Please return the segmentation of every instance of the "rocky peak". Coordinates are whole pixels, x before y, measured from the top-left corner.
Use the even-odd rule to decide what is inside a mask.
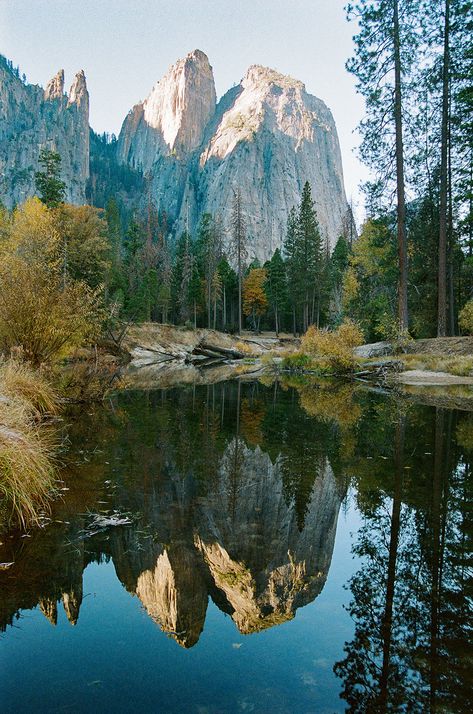
[[[206,127],[215,111],[216,95],[212,68],[206,55],[201,50],[195,50],[171,66],[165,75],[154,87],[145,101],[135,106],[126,118],[121,131],[118,150],[119,160],[130,163],[145,170],[149,170],[158,157],[170,155],[180,158],[185,157],[201,145]]]
[[[64,70],[60,69],[57,73],[48,83],[44,92],[44,99],[47,100],[62,99],[64,92]]]
[[[184,151],[192,151],[201,144],[204,130],[215,109],[216,99],[213,72],[206,55],[199,50],[195,50],[171,66],[166,74],[155,86],[143,105],[144,119],[148,125],[161,131],[164,141],[171,150]]]
[[[69,98],[68,105],[76,104],[79,107],[88,109],[89,105],[89,96],[87,88],[86,79],[84,71],[80,70],[75,76],[69,92]]]
[[[271,85],[275,85],[281,88],[287,89],[291,88],[305,91],[305,87],[304,83],[287,75],[285,75],[273,69],[265,67],[261,65],[251,65],[248,69],[241,83],[243,87],[247,88],[251,87],[261,89]]]

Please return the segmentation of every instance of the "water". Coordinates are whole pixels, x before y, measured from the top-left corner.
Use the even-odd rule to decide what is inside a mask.
[[[294,383],[226,383],[209,386],[123,393],[70,419],[70,446],[64,471],[65,490],[45,527],[26,536],[3,537],[0,561],[15,564],[0,573],[0,660],[1,712],[260,712],[471,711],[471,476],[473,421],[469,413],[422,406],[346,386]]]

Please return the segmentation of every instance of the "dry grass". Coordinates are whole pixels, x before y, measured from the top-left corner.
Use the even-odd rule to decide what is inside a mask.
[[[399,357],[407,369],[414,370],[423,370],[439,372],[445,372],[459,376],[473,376],[473,355],[468,356],[462,355],[454,355],[448,356],[424,353],[422,354],[406,354]]]
[[[25,527],[37,521],[39,513],[44,510],[54,494],[55,484],[55,467],[53,461],[54,444],[50,431],[39,418],[57,412],[58,402],[56,394],[41,374],[30,367],[17,361],[10,361],[0,364],[0,529],[16,524]]]
[[[10,397],[18,401],[23,401],[27,410],[31,408],[37,416],[57,414],[59,402],[56,392],[45,378],[39,371],[34,369],[27,363],[12,359],[0,364],[0,391],[3,396]]]
[[[258,352],[248,343],[243,341],[238,341],[235,345],[235,349],[245,355],[249,357],[254,357],[258,356]]]

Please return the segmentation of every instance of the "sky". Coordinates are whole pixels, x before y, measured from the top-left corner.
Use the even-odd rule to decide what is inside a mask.
[[[65,69],[66,90],[78,69],[84,69],[90,95],[90,124],[95,131],[117,133],[130,107],[146,97],[155,83],[177,59],[198,48],[207,54],[213,68],[218,98],[240,80],[250,64],[259,64],[270,67],[303,81],[308,91],[323,100],[333,112],[341,145],[347,198],[353,198],[358,219],[362,213],[362,201],[358,186],[368,175],[354,151],[358,143],[356,127],[363,115],[363,99],[355,92],[355,79],[345,70],[345,62],[352,52],[352,36],[357,28],[345,19],[343,0],[0,0],[0,51],[25,73],[28,82],[44,85],[61,68]]]

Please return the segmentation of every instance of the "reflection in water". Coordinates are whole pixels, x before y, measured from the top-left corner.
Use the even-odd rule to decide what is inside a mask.
[[[472,590],[471,567],[471,449],[463,450],[454,444],[453,431],[458,415],[437,407],[424,412],[425,420],[419,420],[419,411],[406,415],[400,409],[389,418],[381,411],[373,421],[378,433],[385,432],[384,465],[376,467],[369,477],[362,468],[358,472],[358,501],[363,519],[353,551],[361,559],[361,566],[350,582],[352,599],[349,608],[355,624],[354,638],[345,645],[345,658],[335,665],[335,672],[343,679],[343,695],[351,712],[411,711],[416,712],[469,712],[473,710],[471,663],[472,659],[471,602]],[[462,418],[460,431],[464,432],[471,420]]]
[[[0,550],[0,561],[15,563],[0,574],[0,628],[5,629],[21,611],[38,606],[52,624],[57,622],[60,600],[71,624],[77,623],[82,599],[82,573],[89,563],[111,560],[122,586],[140,600],[147,615],[184,648],[194,647],[203,631],[209,598],[247,635],[292,619],[297,609],[318,598],[328,577],[339,511],[348,488],[362,519],[353,543],[356,571],[349,584],[353,637],[339,644],[339,657],[333,669],[339,678],[345,703],[351,712],[424,711],[460,712],[473,710],[470,692],[471,634],[471,416],[438,408],[412,406],[375,394],[294,380],[290,383],[245,384],[235,383],[119,395],[107,408],[101,408],[75,422],[66,498],[56,505],[52,523],[29,538],[7,539]],[[130,525],[112,526],[117,516],[129,518]],[[93,514],[105,517],[102,527]]]
[[[284,396],[294,419],[286,436],[274,392],[253,386],[242,397],[240,384],[226,384],[204,389],[144,395],[122,400],[121,411],[98,415],[107,420],[101,428],[107,442],[108,463],[125,450],[128,469],[112,491],[81,506],[82,514],[91,509],[132,514],[132,524],[91,534],[87,515],[61,512],[57,522],[17,549],[12,559],[16,562],[5,577],[0,600],[0,621],[4,629],[17,611],[37,604],[53,625],[57,620],[57,602],[62,600],[70,623],[77,623],[82,596],[82,572],[89,562],[112,558],[118,577],[128,591],[138,596],[149,616],[186,649],[196,644],[203,629],[209,595],[222,611],[230,614],[241,633],[255,632],[293,618],[296,609],[313,600],[322,590],[329,570],[339,509],[346,488],[335,476],[323,445],[318,443],[296,450],[277,448],[299,428],[306,433],[308,423],[303,412],[293,402],[294,394]],[[95,487],[111,484],[106,471],[97,469]],[[279,437],[271,440],[271,450],[265,450],[264,434],[277,430]],[[123,443],[123,429],[128,433]]]

